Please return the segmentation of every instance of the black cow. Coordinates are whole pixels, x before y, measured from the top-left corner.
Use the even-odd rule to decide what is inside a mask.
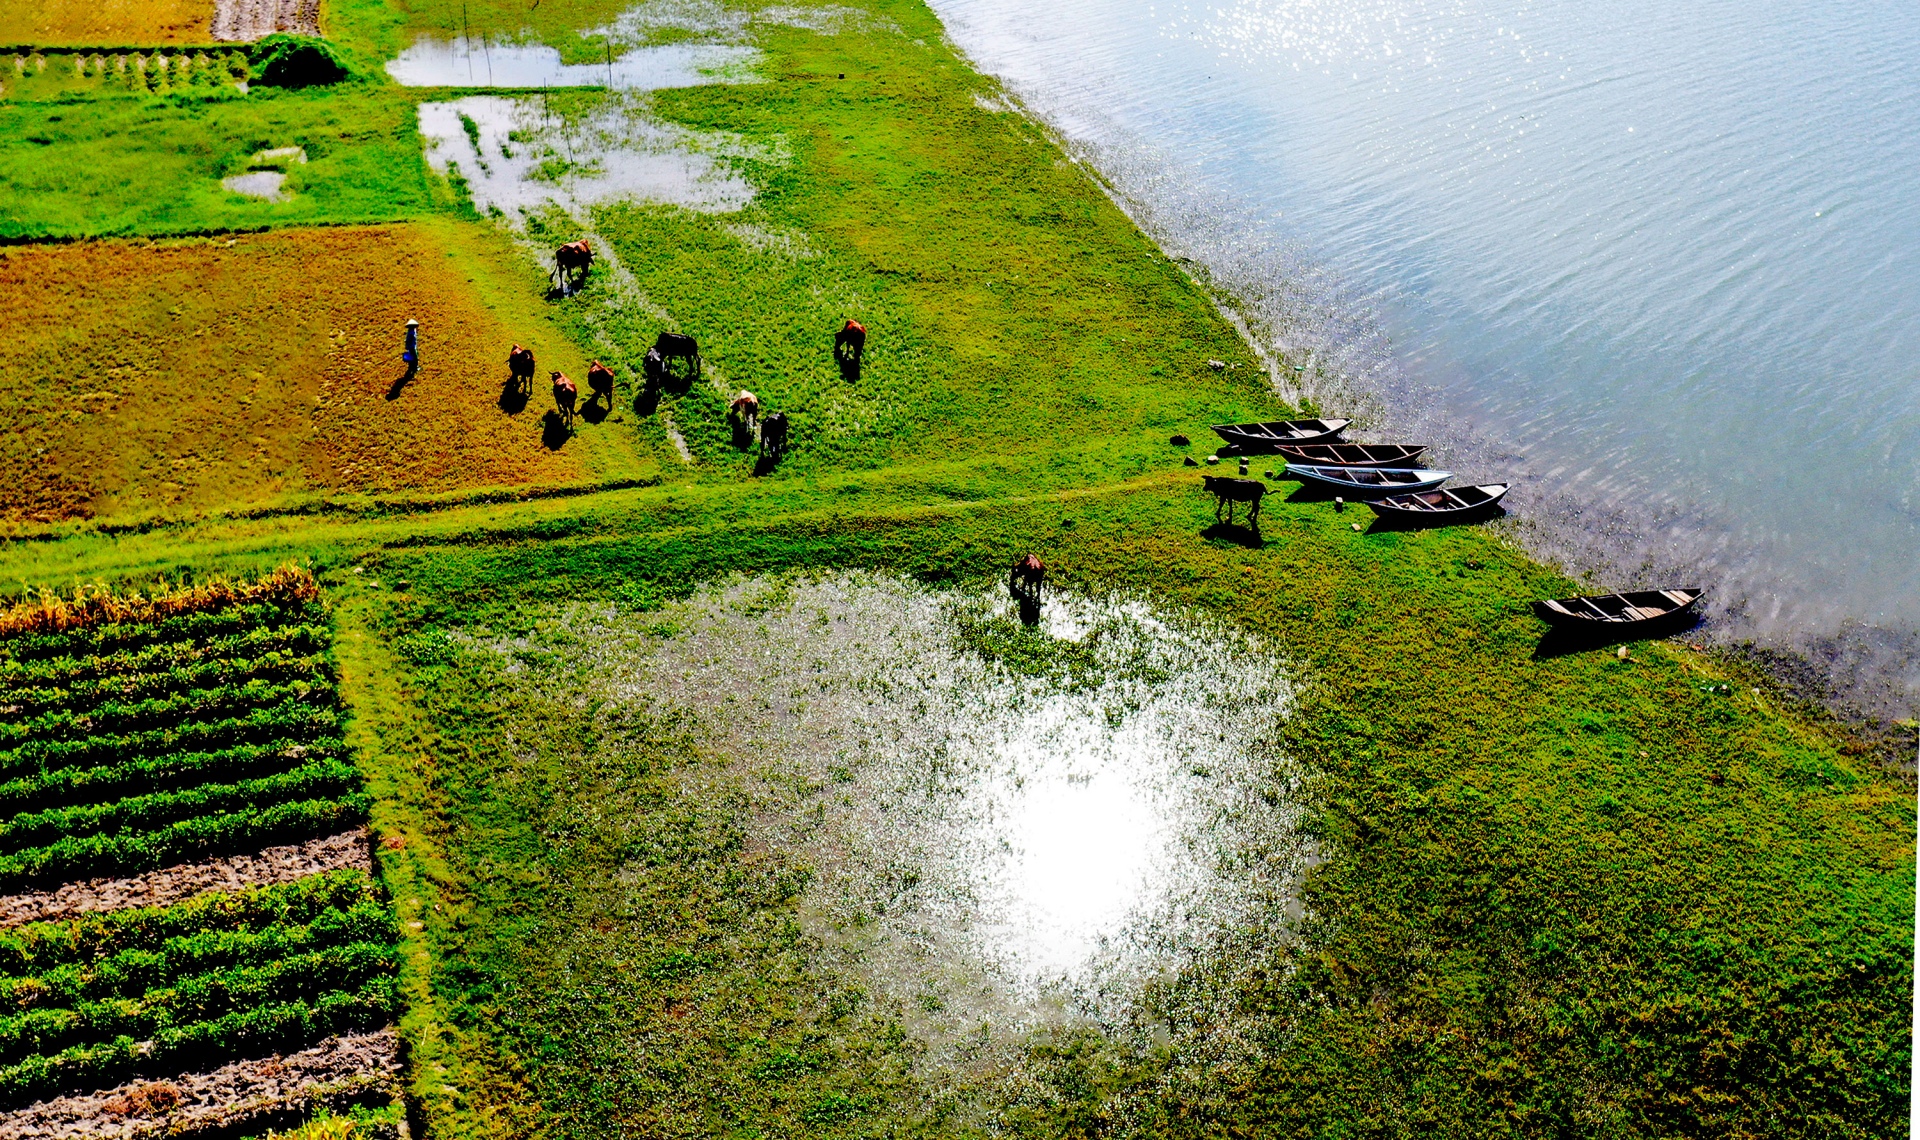
[[[1220,521],[1221,511],[1225,509],[1227,522],[1231,523],[1233,518],[1233,503],[1246,503],[1251,506],[1245,524],[1257,530],[1262,498],[1268,488],[1258,480],[1227,477],[1203,476],[1204,489],[1216,497],[1216,522]]]

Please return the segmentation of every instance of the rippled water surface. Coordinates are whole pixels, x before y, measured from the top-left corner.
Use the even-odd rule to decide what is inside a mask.
[[[1158,231],[1263,300],[1271,333],[1297,357],[1386,393],[1389,420],[1454,443],[1444,465],[1519,476],[1518,505],[1560,520],[1562,545],[1617,580],[1655,571],[1696,575],[1741,609],[1732,624],[1767,635],[1826,634],[1849,620],[1910,628],[1920,621],[1920,96],[1920,7],[1903,4],[1709,0],[1700,4],[1376,0],[1058,0],[933,0],[960,45],[1105,166]]]

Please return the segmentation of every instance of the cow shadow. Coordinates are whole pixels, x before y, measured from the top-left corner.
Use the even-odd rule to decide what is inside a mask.
[[[589,401],[580,408],[578,414],[580,418],[590,424],[597,425],[605,421],[611,413],[611,400],[604,404],[596,399]]]
[[[1257,522],[1250,525],[1241,523],[1217,522],[1200,531],[1201,537],[1214,541],[1224,542],[1256,550],[1264,547],[1265,543]]]
[[[549,450],[557,451],[566,444],[573,434],[572,428],[558,410],[549,410],[542,418],[542,443]]]
[[[658,384],[647,384],[636,394],[633,404],[633,409],[638,416],[645,417],[652,416],[658,409],[661,397],[661,392]]]
[[[777,454],[772,455],[762,454],[757,458],[753,468],[753,475],[757,477],[770,474],[778,467],[781,457]]]
[[[1548,660],[1629,643],[1662,639],[1691,631],[1701,623],[1701,616],[1690,611],[1649,622],[1620,626],[1611,626],[1607,623],[1596,623],[1593,629],[1577,629],[1553,626],[1538,642],[1532,655],[1534,660]]]
[[[502,412],[508,415],[516,415],[525,410],[529,401],[529,394],[517,379],[510,378],[502,387],[497,404]]]

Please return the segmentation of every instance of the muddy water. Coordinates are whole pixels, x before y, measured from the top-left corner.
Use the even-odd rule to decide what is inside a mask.
[[[807,925],[850,967],[908,1010],[910,1029],[941,1057],[1009,1031],[1076,1018],[1124,1019],[1145,982],[1190,960],[1228,930],[1275,936],[1289,918],[1290,888],[1307,852],[1293,832],[1292,769],[1271,743],[1290,702],[1288,673],[1271,649],[1202,618],[1135,599],[1053,595],[1036,630],[1023,630],[997,584],[954,593],[867,574],[803,580],[739,579],[654,614],[578,609],[565,619],[562,654],[585,695],[691,721],[725,763],[685,777],[688,796],[720,802],[745,790],[755,843],[787,852],[814,871],[802,905]]]

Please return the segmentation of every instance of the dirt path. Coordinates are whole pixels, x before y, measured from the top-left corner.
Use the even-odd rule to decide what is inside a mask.
[[[371,851],[365,830],[355,830],[297,845],[268,848],[256,854],[236,856],[163,869],[130,878],[94,880],[67,884],[55,890],[0,897],[0,926],[73,917],[85,913],[170,904],[208,891],[287,883],[314,874],[349,867],[371,871]]]
[[[390,1027],[377,1032],[332,1038],[297,1053],[232,1063],[210,1072],[160,1081],[138,1081],[112,1089],[45,1101],[0,1119],[0,1140],[67,1140],[81,1137],[141,1140],[147,1137],[190,1135],[215,1128],[224,1133],[263,1132],[291,1115],[305,1115],[322,1104],[338,1108],[347,1100],[389,1097],[400,1073],[398,1032]]]
[[[254,41],[274,32],[287,32],[319,36],[319,0],[217,0],[215,12],[210,25],[211,37],[217,41]]]

